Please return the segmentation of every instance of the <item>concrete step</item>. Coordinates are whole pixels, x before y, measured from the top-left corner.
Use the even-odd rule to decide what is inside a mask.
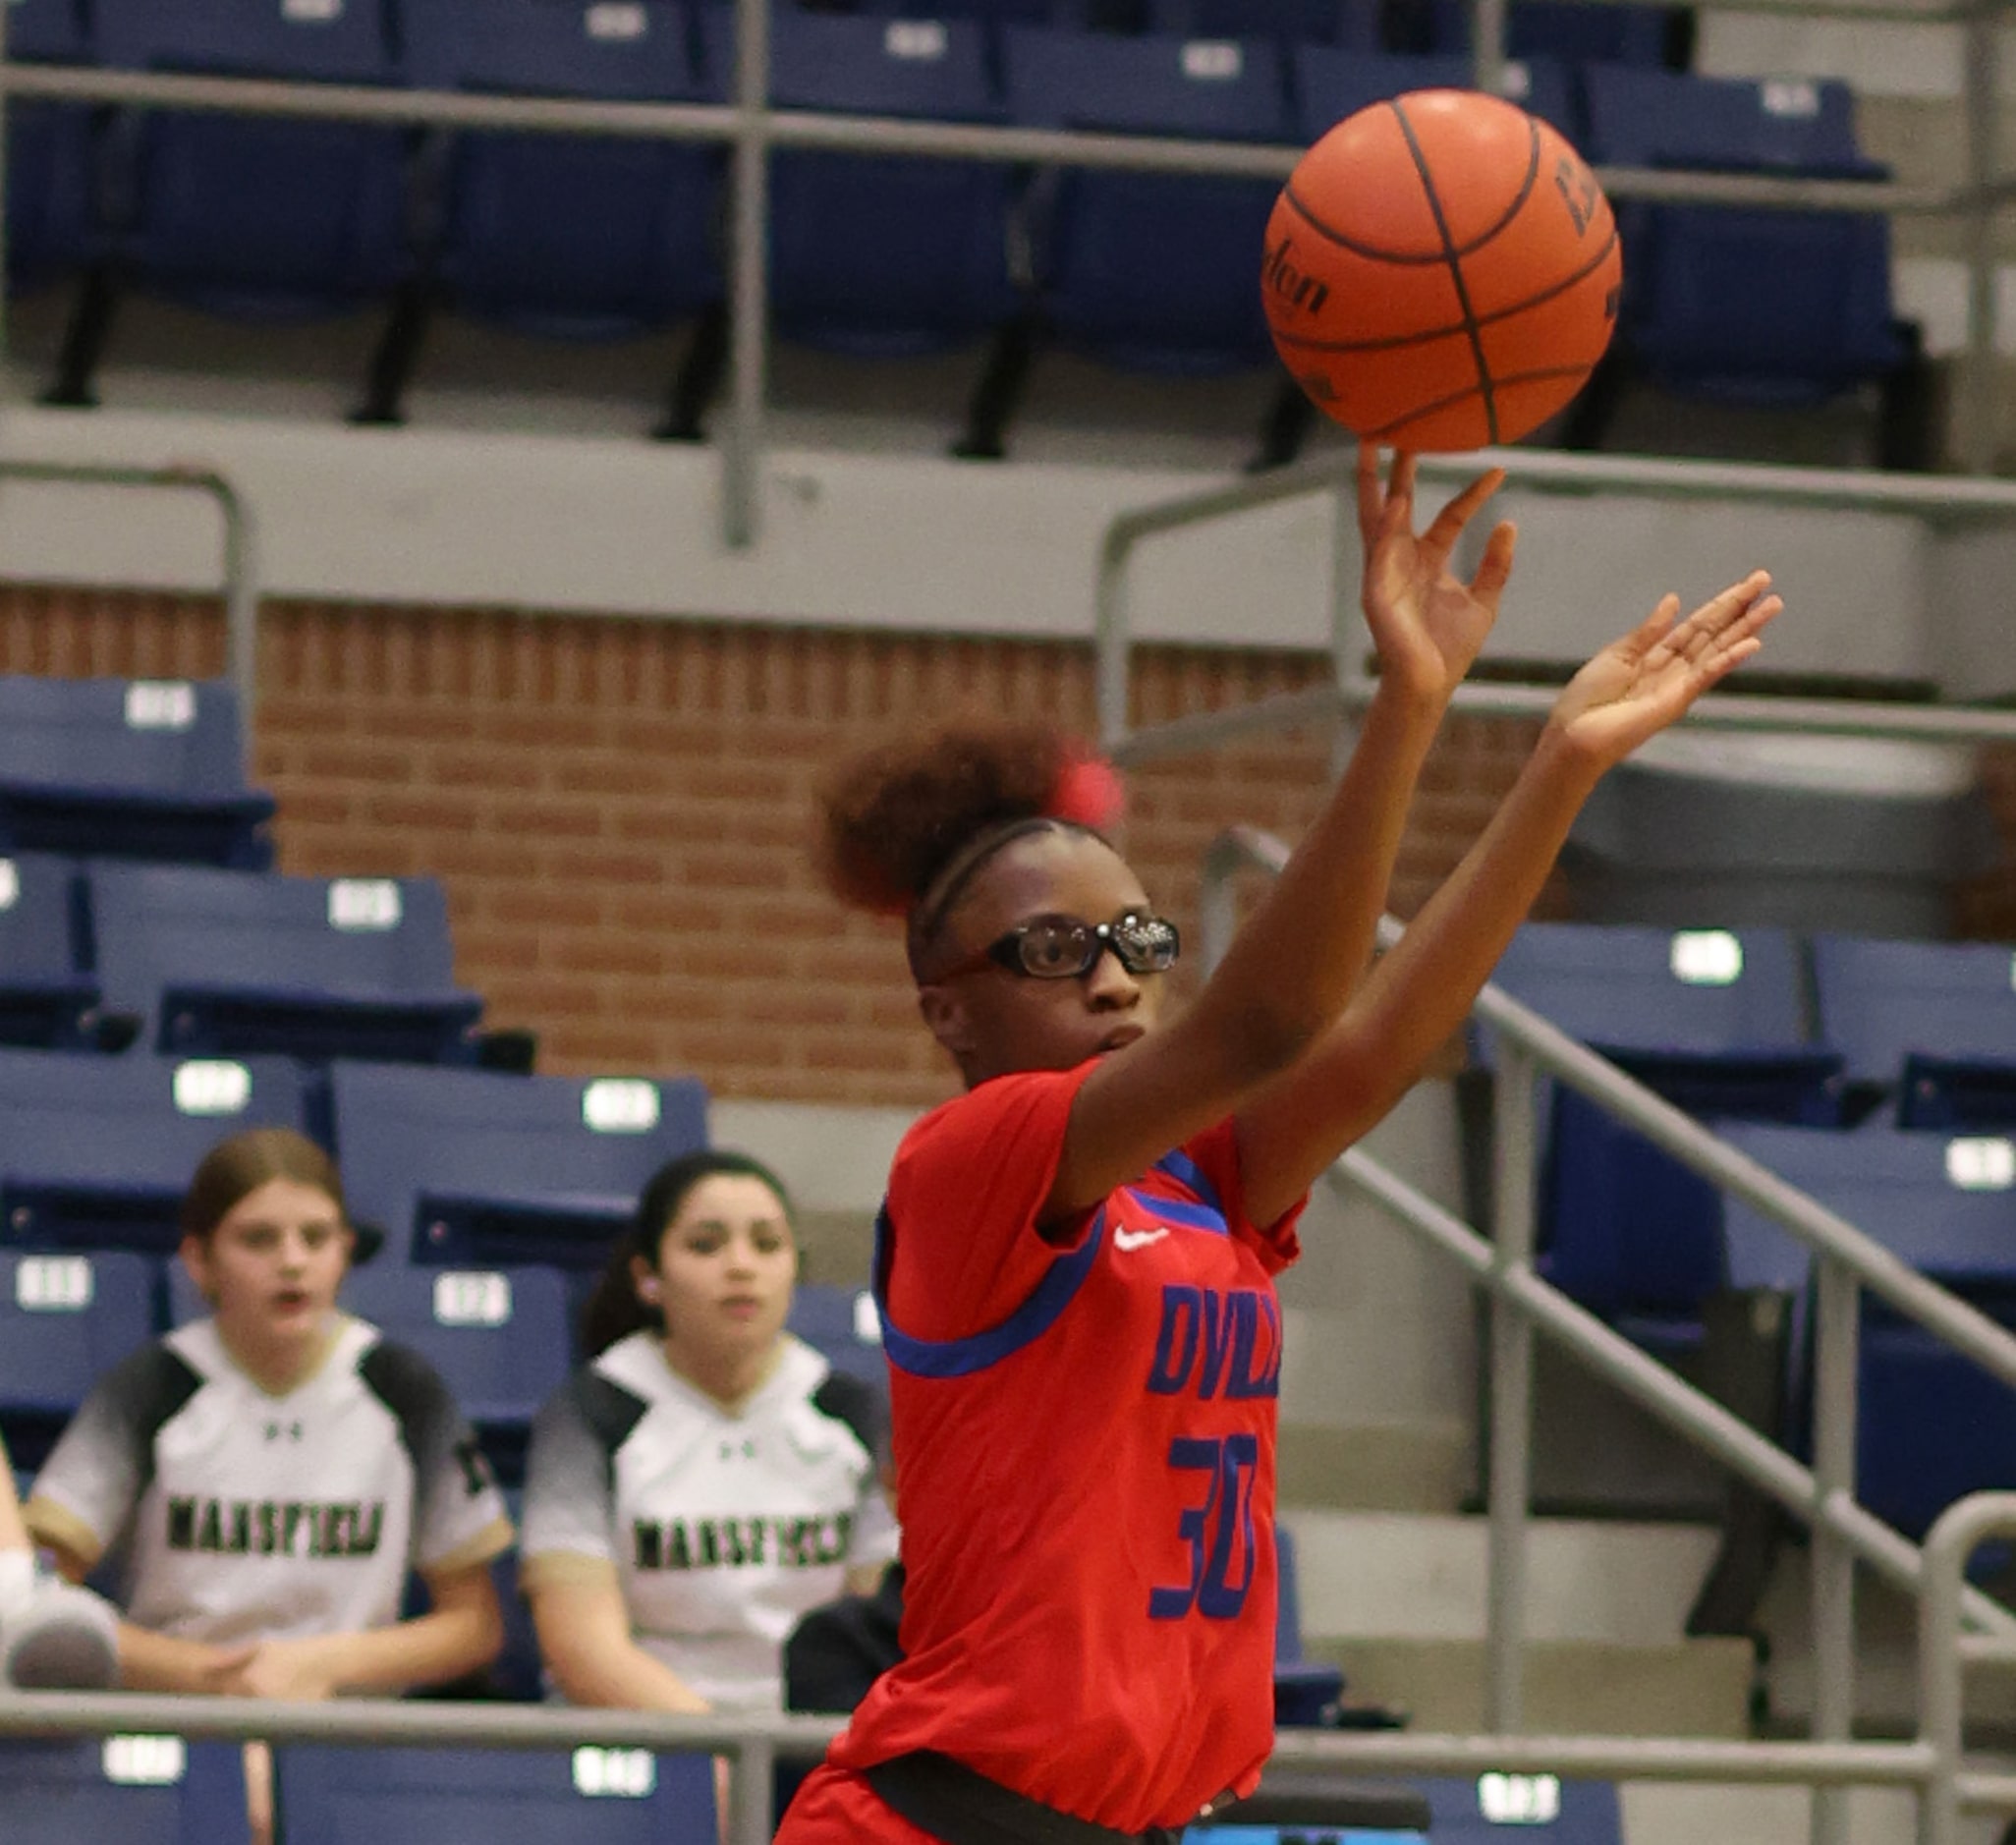
[[[1473,1441],[1469,1428],[1458,1423],[1398,1422],[1325,1426],[1284,1421],[1276,1436],[1279,1502],[1312,1509],[1434,1514],[1454,1514],[1474,1484]]]
[[[1754,1652],[1745,1641],[1708,1640],[1639,1646],[1587,1642],[1538,1642],[1527,1649],[1523,1689],[1523,1727],[1529,1732],[1553,1735],[1679,1736],[1735,1740],[1746,1737]],[[1482,1640],[1322,1639],[1307,1642],[1308,1656],[1332,1661],[1346,1673],[1351,1698],[1404,1708],[1418,1731],[1463,1734],[1484,1730],[1485,1647]]]

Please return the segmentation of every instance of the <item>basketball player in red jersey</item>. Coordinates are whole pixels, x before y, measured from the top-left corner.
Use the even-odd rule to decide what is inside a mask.
[[[1297,1257],[1295,1222],[1311,1183],[1392,1106],[1458,1024],[1537,894],[1596,778],[1760,648],[1759,632],[1780,606],[1757,572],[1676,625],[1676,600],[1589,662],[1560,697],[1532,760],[1480,841],[1392,952],[1366,974],[1411,793],[1443,710],[1487,635],[1513,557],[1512,528],[1496,529],[1470,583],[1448,569],[1453,546],[1502,476],[1484,475],[1416,536],[1409,457],[1382,487],[1371,454],[1360,470],[1365,610],[1383,669],[1349,767],[1282,874],[1191,1006],[1165,1022],[1161,992],[1179,938],[1096,826],[1111,777],[1041,729],[955,729],[858,761],[827,792],[825,844],[834,886],[858,904],[901,909],[924,1019],[963,1075],[968,1092],[921,1120],[898,1150],[881,1220],[876,1279],[891,1368],[898,1503],[907,1575],[902,1662],[880,1678],[786,1816],[780,1844],[1111,1845],[1179,1828],[1225,1796],[1251,1791],[1272,1744],[1274,1425],[1282,1343],[1272,1277]]]

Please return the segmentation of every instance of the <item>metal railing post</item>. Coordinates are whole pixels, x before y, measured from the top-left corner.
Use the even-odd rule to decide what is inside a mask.
[[[1478,89],[1488,94],[1498,94],[1501,87],[1506,57],[1506,0],[1471,0],[1474,83]]]
[[[733,163],[734,195],[730,303],[732,337],[732,415],[724,448],[723,532],[726,543],[735,549],[754,545],[760,533],[760,487],[767,361],[767,241],[769,0],[737,0],[736,123]]]
[[[1994,1532],[2016,1530],[2016,1492],[1979,1493],[1948,1507],[1934,1523],[1925,1541],[1919,1628],[1919,1737],[1932,1756],[1931,1773],[1921,1794],[1918,1845],[1961,1845],[1964,1686],[1961,1630],[1965,1564],[1982,1538]]]
[[[1967,336],[1959,434],[1960,460],[1970,474],[1991,473],[1997,444],[1997,323],[1995,236],[1997,216],[1992,191],[1997,179],[1998,50],[2001,24],[1992,5],[1978,3],[1969,15],[1965,31],[1964,98],[1970,192],[1966,220],[1969,274]]]
[[[1526,1619],[1528,1515],[1530,1492],[1534,1330],[1530,1317],[1508,1293],[1494,1290],[1490,1305],[1490,1378],[1488,1498],[1489,1553],[1487,1594],[1485,1729],[1511,1735],[1522,1727],[1523,1658]],[[1497,1040],[1494,1274],[1501,1278],[1530,1274],[1535,1245],[1537,1093],[1535,1065],[1525,1049],[1502,1037]]]
[[[1847,1265],[1822,1255],[1818,1264],[1814,1487],[1819,1502],[1849,1506],[1855,1504],[1860,1314],[1860,1287]],[[1814,1676],[1812,1735],[1816,1742],[1845,1741],[1851,1737],[1855,1710],[1855,1555],[1849,1544],[1821,1518],[1815,1518],[1810,1551]],[[1848,1817],[1845,1790],[1816,1789],[1812,1817],[1812,1845],[1846,1845]]]
[[[769,1845],[773,1828],[774,1745],[767,1739],[751,1735],[731,1759],[727,1838],[730,1845]]]

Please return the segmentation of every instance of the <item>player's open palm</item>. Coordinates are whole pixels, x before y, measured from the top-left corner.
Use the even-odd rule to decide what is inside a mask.
[[[1684,714],[1694,700],[1762,648],[1761,631],[1783,608],[1780,598],[1769,592],[1770,577],[1761,570],[1732,586],[1677,624],[1678,597],[1667,595],[1645,625],[1593,657],[1563,692],[1549,719],[1549,728],[1596,769],[1608,768]]]
[[[1466,583],[1450,567],[1453,552],[1469,523],[1503,482],[1503,471],[1492,470],[1470,484],[1418,535],[1414,529],[1415,457],[1396,455],[1389,480],[1381,485],[1375,445],[1360,447],[1357,482],[1359,519],[1365,560],[1363,606],[1385,676],[1409,692],[1445,700],[1462,681],[1490,632],[1512,564],[1517,532],[1507,522],[1492,531],[1475,575]]]

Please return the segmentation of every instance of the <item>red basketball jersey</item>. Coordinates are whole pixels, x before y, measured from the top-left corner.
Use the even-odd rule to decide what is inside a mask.
[[[905,1661],[879,1679],[828,1759],[855,1770],[914,1750],[936,1750],[1047,1806],[1125,1831],[1183,1824],[1227,1789],[1249,1792],[1271,1746],[1276,1593],[1272,1515],[1281,1318],[1271,1277],[1295,1258],[1294,1215],[1261,1232],[1245,1220],[1232,1123],[1206,1132],[1073,1224],[1036,1231],[1085,1067],[993,1080],[920,1121],[899,1148],[880,1227],[876,1276],[889,1360],[906,1583]]]

